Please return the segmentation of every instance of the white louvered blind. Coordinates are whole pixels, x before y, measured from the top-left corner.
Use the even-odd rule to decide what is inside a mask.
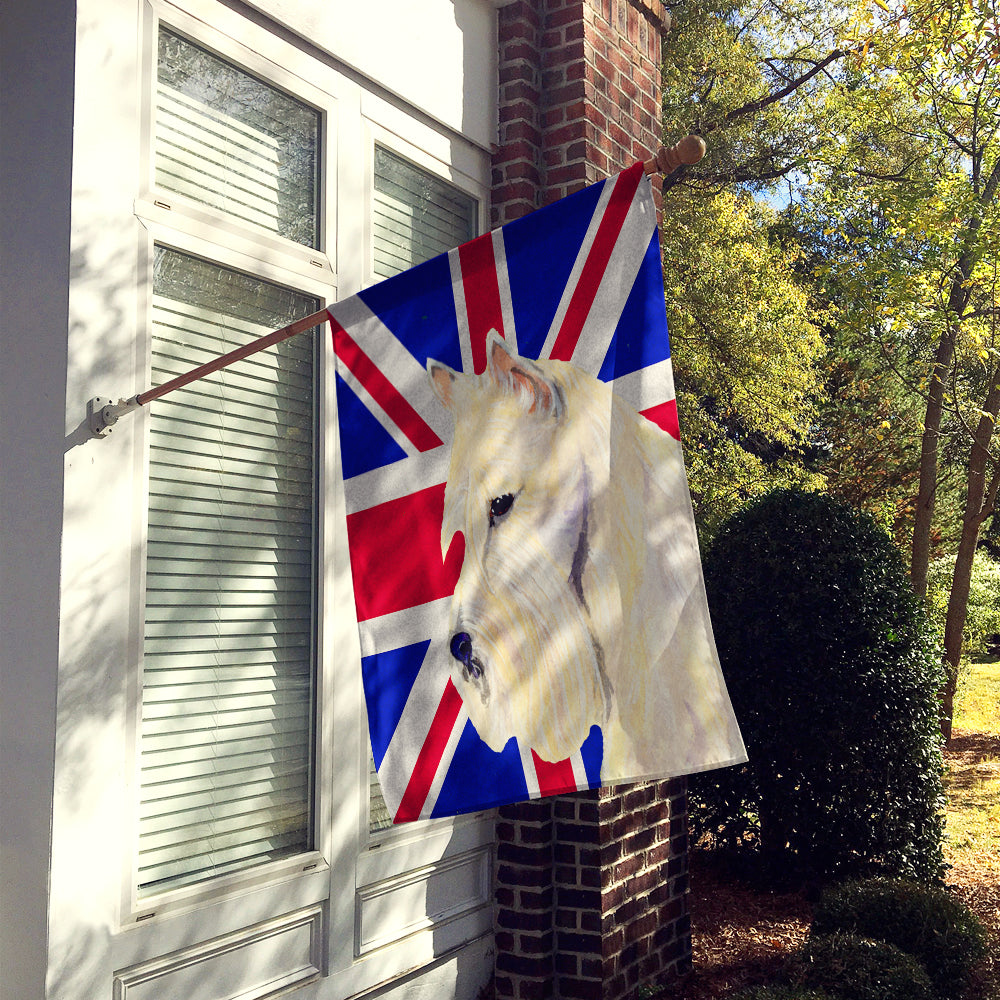
[[[142,679],[141,792],[138,861],[140,895],[197,882],[311,848],[314,693],[315,465],[315,334],[312,330],[174,392],[150,405],[150,461],[144,652]],[[154,386],[316,309],[319,303],[300,293],[158,246],[154,263],[152,382]]]
[[[317,247],[317,181],[320,116],[317,111],[161,26],[160,32],[154,132],[155,180],[158,189],[177,193],[239,220],[307,246]]]
[[[380,278],[387,278],[459,245],[477,234],[477,203],[474,199],[456,187],[417,167],[382,147],[376,146],[373,214],[374,272]]]
[[[373,237],[374,273],[381,279],[387,278],[455,247],[473,238],[477,231],[477,203],[474,199],[456,187],[417,167],[380,146],[376,146],[373,209]],[[373,759],[369,756],[370,803],[369,818],[371,833],[390,827],[392,820],[381,793]]]

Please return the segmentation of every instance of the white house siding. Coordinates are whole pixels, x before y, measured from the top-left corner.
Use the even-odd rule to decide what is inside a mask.
[[[253,5],[396,96],[486,149],[497,139],[495,123],[497,98],[494,48],[495,12],[491,1],[435,0],[426,3],[407,0],[367,0],[360,18],[356,0],[250,0]]]
[[[63,418],[65,409],[70,167],[72,146],[74,21],[71,6],[56,0],[40,0],[33,4],[8,3],[0,7],[0,288],[0,675],[0,993],[5,997],[41,997],[45,972],[49,833],[52,807],[59,599],[59,544],[63,512]]]
[[[204,1000],[268,997],[302,983],[295,996],[332,1000],[367,993],[412,997],[473,997],[491,971],[491,816],[443,822],[370,840],[365,812],[367,775],[356,634],[343,550],[342,513],[333,476],[325,484],[321,710],[316,851],[245,875],[150,901],[134,897],[137,667],[140,660],[145,417],[130,413],[101,441],[89,436],[85,403],[94,396],[126,397],[146,387],[151,240],[197,249],[207,245],[195,211],[180,222],[151,190],[146,134],[156,17],[265,76],[272,66],[281,83],[324,110],[328,246],[303,278],[304,251],[233,232],[216,256],[228,267],[249,266],[325,301],[351,294],[371,280],[365,202],[373,143],[377,141],[480,198],[482,220],[488,219],[489,143],[495,131],[495,13],[488,0],[425,0],[419,3],[261,2],[255,10],[209,0],[77,0],[39,0],[4,5],[0,27],[3,62],[2,423],[2,726],[0,730],[1,992],[21,1000]],[[332,362],[326,351],[323,390],[330,400]],[[325,462],[335,468],[334,441],[325,438]]]

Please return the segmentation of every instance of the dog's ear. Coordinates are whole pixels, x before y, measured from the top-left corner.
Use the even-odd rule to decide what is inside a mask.
[[[544,374],[535,364],[512,353],[506,341],[493,329],[487,336],[488,375],[501,388],[526,395],[531,401],[530,412],[547,413],[558,418],[562,411],[562,394],[557,385],[546,378]]]
[[[446,365],[433,359],[427,359],[427,369],[433,390],[438,398],[449,411],[452,407],[453,394],[457,373]]]

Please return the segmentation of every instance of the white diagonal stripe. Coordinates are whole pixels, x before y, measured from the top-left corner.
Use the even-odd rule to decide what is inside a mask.
[[[540,360],[549,358],[566,315],[571,300],[589,255],[618,178],[610,178],[605,181],[594,212],[579,249],[539,356]]]
[[[445,779],[450,768],[461,737],[469,720],[469,715],[463,703],[457,715],[427,796],[419,818],[430,818],[435,806]]]
[[[640,183],[607,264],[571,359],[574,364],[595,375],[601,369],[628,297],[632,289],[656,228],[655,209],[648,183]]]
[[[541,795],[537,774],[535,767],[534,760],[531,753],[531,749],[518,740],[517,744],[530,800],[531,799],[539,799]]]
[[[358,397],[369,412],[405,453],[409,459],[421,454],[416,447],[356,377],[346,366],[340,363],[338,358],[338,374]]]
[[[589,784],[583,759],[581,750],[577,750],[569,759],[572,768],[577,789],[582,790],[589,788]]]
[[[330,307],[331,314],[383,374],[392,373],[390,380],[394,387],[443,442],[451,437],[451,419],[435,395],[426,369],[404,346],[374,312],[356,295]],[[346,367],[338,360],[338,371]]]
[[[411,690],[378,769],[379,778],[385,800],[390,812],[395,815],[411,777],[418,757],[429,732],[444,693],[449,677],[449,668],[430,659],[441,651],[432,642]]]
[[[498,228],[491,233],[501,307],[504,339],[514,353],[518,353],[512,295],[509,281],[503,232],[503,228]]]
[[[671,358],[667,358],[638,371],[621,376],[610,383],[619,398],[640,412],[675,398],[675,388],[673,379]]]
[[[458,336],[462,361],[462,371],[466,373],[474,372],[471,343],[471,337],[459,249],[455,248],[448,252],[448,257],[458,332]]]

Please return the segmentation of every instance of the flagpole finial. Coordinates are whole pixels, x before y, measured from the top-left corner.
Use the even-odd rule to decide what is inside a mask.
[[[705,141],[702,137],[692,134],[685,137],[671,147],[661,146],[653,158],[644,162],[644,169],[647,174],[659,173],[666,176],[682,165],[692,165],[698,163],[705,155],[707,148]]]

